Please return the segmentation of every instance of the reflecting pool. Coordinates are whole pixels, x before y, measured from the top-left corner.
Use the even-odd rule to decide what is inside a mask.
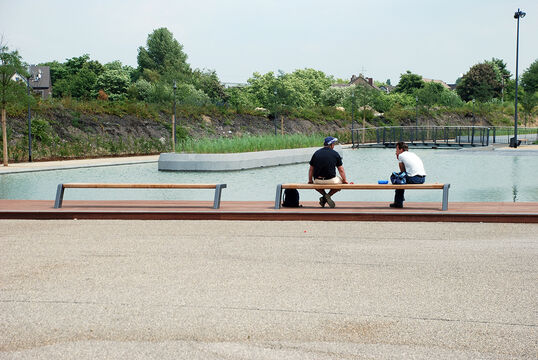
[[[226,172],[159,172],[156,163],[151,163],[71,169],[0,175],[0,199],[13,199],[54,200],[58,183],[75,182],[134,182],[183,183],[226,183],[227,187],[222,194],[222,201],[245,200],[274,201],[275,189],[278,183],[307,181],[308,164],[300,164]],[[414,150],[423,160],[427,174],[426,183],[451,183],[449,201],[500,201],[507,202],[538,201],[538,153],[530,155],[517,155],[495,151],[444,150],[420,149]],[[344,149],[344,166],[349,181],[356,183],[375,183],[382,179],[388,179],[390,174],[398,169],[394,149]],[[156,190],[92,189],[69,189],[65,195],[65,200],[84,199],[106,200],[133,199],[178,200],[184,199],[213,200],[213,190]],[[334,196],[335,201],[391,201],[394,196],[392,191],[345,191]],[[408,201],[441,201],[441,191],[410,191],[405,194]],[[301,200],[316,200],[319,196],[315,191],[300,190]]]

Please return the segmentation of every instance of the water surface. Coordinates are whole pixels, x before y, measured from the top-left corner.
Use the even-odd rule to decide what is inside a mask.
[[[0,199],[13,199],[54,200],[58,183],[77,182],[146,182],[169,183],[225,183],[229,186],[223,190],[222,201],[239,200],[274,201],[275,189],[278,183],[307,181],[308,164],[300,164],[226,172],[158,172],[156,163],[111,166],[0,175]],[[490,151],[413,149],[423,160],[427,174],[426,183],[451,183],[449,200],[474,202],[481,201],[538,201],[538,155],[516,155]],[[344,154],[344,166],[349,181],[357,183],[376,183],[381,179],[388,179],[392,171],[397,171],[398,166],[393,149],[345,149]],[[188,199],[213,200],[213,190],[173,190],[75,189],[67,189],[64,200],[81,199],[110,200],[121,199],[152,199],[159,200]],[[365,201],[392,201],[393,191],[366,191],[356,190],[343,192],[335,195],[334,200]],[[408,191],[405,198],[409,201],[440,201],[442,191]],[[301,200],[315,200],[320,196],[314,191],[300,190]]]

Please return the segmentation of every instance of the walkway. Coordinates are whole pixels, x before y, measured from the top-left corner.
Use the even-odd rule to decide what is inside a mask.
[[[538,241],[536,224],[458,224],[432,223],[180,221],[39,221],[2,220],[0,240],[0,359],[186,359],[193,360],[240,359],[278,360],[297,359],[451,359],[536,359],[537,345]]]

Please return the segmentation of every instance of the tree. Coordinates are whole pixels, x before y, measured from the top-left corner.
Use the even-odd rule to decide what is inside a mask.
[[[21,84],[12,80],[13,76],[17,73],[24,76],[28,76],[23,65],[21,56],[19,55],[18,51],[9,52],[9,48],[0,39],[0,97],[2,124],[3,157],[3,165],[8,166],[7,132],[6,105],[12,98],[17,96],[17,90],[21,90]]]
[[[190,80],[191,70],[189,64],[187,64],[187,56],[183,51],[183,46],[174,38],[172,33],[166,28],[158,28],[148,35],[146,47],[139,47],[137,59],[140,73],[143,74],[145,69],[149,69],[158,73],[171,83],[175,80],[181,81]]]
[[[527,124],[528,119],[532,117],[536,112],[536,110],[535,110],[538,105],[538,92],[534,92],[532,93],[524,91],[519,99],[520,99],[519,105],[520,104],[522,108],[522,112],[525,116],[525,126],[526,128]]]
[[[401,74],[400,80],[397,86],[395,87],[394,92],[398,93],[402,93],[413,94],[415,90],[424,87],[425,84],[420,75],[414,74],[408,70],[405,74]]]
[[[445,89],[441,84],[433,82],[428,82],[421,88],[416,90],[415,94],[418,99],[419,103],[424,106],[429,108],[430,107],[441,102],[441,97]]]
[[[474,65],[473,65],[466,74],[465,73],[456,88],[457,92],[464,101],[469,101],[473,99],[483,102],[488,101],[501,95],[502,84],[496,73],[495,68],[491,63],[486,62]]]
[[[493,65],[496,70],[496,73],[498,70],[498,76],[507,79],[511,77],[511,75],[510,71],[506,68],[507,64],[501,59],[496,58],[492,58],[491,61],[486,61],[486,63]]]
[[[50,67],[52,84],[54,97],[72,96],[76,98],[81,98],[88,99],[94,95],[98,89],[94,91],[97,79],[105,70],[104,66],[95,60],[90,60],[88,53],[81,56],[68,59],[62,64],[56,61],[42,64]]]
[[[109,100],[118,100],[124,98],[130,85],[130,77],[128,73],[123,71],[120,66],[120,69],[116,69],[114,68],[106,70],[96,79],[96,84],[95,88],[98,91],[104,91],[107,95]]]
[[[198,89],[202,91],[208,95],[212,100],[217,101],[225,101],[227,98],[224,88],[222,84],[219,80],[217,75],[215,71],[208,71],[210,70],[203,71],[196,69],[193,73],[193,85]]]
[[[529,67],[522,75],[521,80],[521,84],[526,93],[534,93],[538,91],[538,59],[532,63]]]

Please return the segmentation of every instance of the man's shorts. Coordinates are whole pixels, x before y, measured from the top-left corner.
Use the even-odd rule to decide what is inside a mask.
[[[338,175],[334,177],[335,178],[325,180],[319,179],[315,179],[313,180],[314,184],[341,184],[342,182],[342,180],[340,176]]]

